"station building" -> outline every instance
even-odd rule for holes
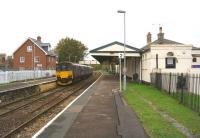
[[[108,71],[108,72],[119,73],[119,55],[122,54],[123,54],[124,48],[124,44],[116,41],[114,42],[113,42],[90,51],[90,55],[94,57],[97,61],[99,61],[102,66],[102,69]],[[133,47],[129,45],[126,45],[126,66],[127,70],[126,71],[126,75],[132,79],[134,74],[138,74],[138,79],[141,79],[141,75],[140,77],[141,71],[141,50],[137,48]],[[122,57],[121,62],[121,68],[123,69],[124,62]]]
[[[200,48],[195,47],[191,44],[185,44],[164,38],[164,34],[160,26],[157,40],[151,42],[151,35],[150,31],[147,35],[147,44],[140,49],[134,47],[129,45],[125,45],[126,57],[126,73],[127,77],[141,81],[150,82],[150,74],[154,72],[165,73],[189,73],[191,74],[196,73],[200,73]],[[97,48],[90,51],[91,56],[92,56],[102,64],[102,69],[113,72],[118,73],[119,71],[119,53],[123,53],[124,49],[124,44],[119,42],[113,42],[111,43]],[[121,68],[123,69],[123,58],[122,61]],[[122,72],[123,75],[123,70]]]

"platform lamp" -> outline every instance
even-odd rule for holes
[[[126,41],[126,30],[125,17],[126,11],[120,10],[116,11],[119,13],[122,13],[124,16],[124,61],[123,74],[124,72],[123,80],[124,78],[123,83],[123,90],[126,90],[126,43],[125,45]]]

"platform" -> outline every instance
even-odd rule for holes
[[[40,84],[44,83],[53,82],[51,81],[56,81],[56,77],[51,77],[49,78],[44,78],[32,80],[25,81],[11,82],[13,83],[1,84],[0,87],[0,93],[13,90],[17,89],[21,89],[26,87],[30,87],[31,86]]]
[[[43,138],[87,138],[119,138],[123,137],[128,138],[138,137],[143,138],[147,137],[146,133],[135,115],[130,108],[125,107],[124,103],[122,102],[121,97],[118,91],[118,80],[112,75],[103,75],[91,88],[86,91],[75,101],[68,107],[64,109],[62,113],[55,118],[38,132],[34,137]]]

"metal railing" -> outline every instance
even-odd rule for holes
[[[168,92],[168,94],[176,98],[180,103],[189,107],[193,110],[199,112],[200,115],[200,74],[193,74],[175,73],[151,73],[151,83],[156,87],[161,90]]]
[[[31,70],[25,70],[21,71],[10,71],[0,72],[0,84],[12,82],[17,81],[27,80],[41,78],[48,77],[50,77],[56,74],[54,73],[57,71],[53,70],[35,70],[37,71]]]

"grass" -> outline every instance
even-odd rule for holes
[[[197,112],[200,112],[200,96],[196,94],[189,92],[184,92],[183,95],[183,99],[182,103],[186,106],[187,106]],[[180,96],[179,97],[181,97],[181,94],[179,94]],[[181,101],[180,98],[179,99],[179,101]]]
[[[200,113],[200,95],[199,97],[198,93],[193,93],[185,91],[184,90],[182,94],[179,90],[178,92],[170,93],[170,95],[177,99],[181,103],[195,111]]]
[[[171,138],[172,137],[174,138],[185,137],[182,133],[169,122],[164,118],[157,112],[152,109],[143,99],[144,98],[151,102],[162,111],[166,112],[180,123],[189,129],[191,133],[198,137],[200,137],[200,116],[198,116],[198,113],[194,112],[188,108],[182,105],[175,99],[169,96],[165,93],[160,91],[152,86],[149,86],[141,84],[129,84],[124,94],[124,97],[137,114],[143,124],[144,127],[149,136],[154,138],[159,137]]]

